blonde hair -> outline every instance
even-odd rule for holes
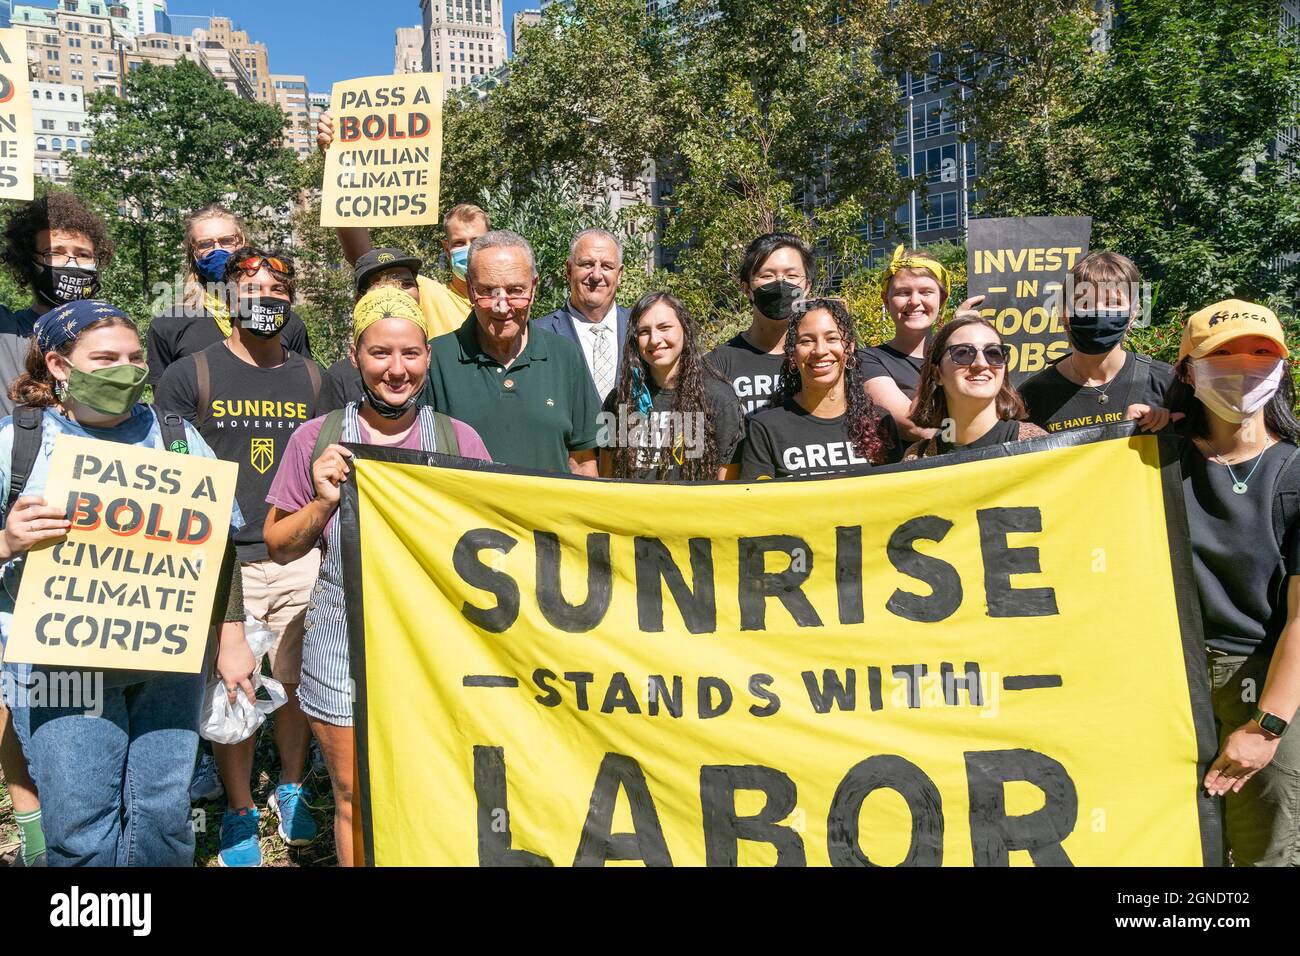
[[[443,217],[444,230],[450,222],[470,222],[477,221],[481,223],[485,230],[491,230],[490,218],[484,210],[476,205],[469,203],[461,203],[451,208]]]
[[[183,248],[186,267],[184,301],[187,306],[198,307],[201,303],[205,293],[202,280],[197,271],[193,245],[193,227],[200,222],[212,219],[226,219],[232,222],[242,239],[241,246],[247,244],[247,233],[243,219],[223,204],[214,202],[200,208],[189,215],[185,222]]]

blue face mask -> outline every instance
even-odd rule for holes
[[[469,248],[468,245],[450,250],[450,263],[452,271],[456,278],[463,280],[466,278]]]
[[[220,282],[223,278],[226,266],[231,255],[229,251],[219,248],[213,250],[195,261],[196,270],[201,278],[210,283]]]

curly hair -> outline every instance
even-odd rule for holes
[[[718,470],[727,463],[721,461],[716,439],[716,426],[705,388],[706,382],[710,377],[726,383],[725,378],[705,361],[697,325],[683,304],[667,292],[651,292],[642,297],[630,311],[619,377],[615,390],[618,407],[631,409],[637,406],[633,380],[633,370],[639,370],[644,383],[651,380],[650,366],[640,354],[637,330],[640,319],[654,306],[663,303],[674,311],[683,330],[683,343],[680,357],[672,412],[695,415],[703,424],[703,453],[698,457],[686,457],[680,464],[679,473],[682,481],[716,480]],[[662,475],[672,467],[671,448],[620,447],[613,450],[613,478],[632,478],[641,476],[648,470],[653,474]]]
[[[80,233],[88,238],[93,248],[97,268],[102,271],[112,262],[113,244],[103,220],[86,206],[78,196],[68,190],[52,189],[46,194],[20,207],[11,217],[4,231],[4,246],[0,256],[17,281],[25,288],[34,288],[36,283],[37,236],[41,231],[52,230]]]
[[[999,343],[1006,344],[994,325],[981,317],[966,316],[951,320],[942,327],[928,350],[920,372],[912,421],[916,426],[924,428],[941,428],[949,416],[946,398],[942,388],[941,363],[948,342],[956,331],[967,326],[978,325],[993,331]],[[1027,416],[1026,407],[1004,370],[1003,384],[995,398],[998,420],[1024,420]]]
[[[860,369],[857,335],[852,321],[842,300],[833,298],[811,298],[805,300],[792,317],[787,330],[783,363],[771,402],[772,407],[778,407],[792,400],[804,388],[794,355],[799,328],[805,318],[815,311],[827,311],[835,321],[845,348],[845,363],[843,375],[846,403],[846,431],[856,453],[874,464],[882,464],[888,460],[887,450],[896,444],[881,423],[887,411],[874,403],[867,393]]]
[[[44,408],[56,405],[55,380],[49,371],[45,353],[40,349],[36,336],[32,336],[25,361],[25,370],[9,388],[8,395],[13,402],[35,408]],[[70,357],[78,341],[87,333],[103,328],[118,326],[128,328],[138,333],[138,329],[133,322],[121,316],[112,316],[89,325],[73,339],[54,350],[66,359]]]

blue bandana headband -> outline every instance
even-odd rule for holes
[[[53,351],[73,340],[89,326],[108,318],[118,317],[130,322],[129,316],[115,306],[101,300],[78,300],[61,306],[41,316],[34,325],[34,333],[42,353]]]

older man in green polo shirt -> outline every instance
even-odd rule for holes
[[[495,462],[547,471],[596,477],[597,416],[601,406],[579,346],[552,332],[529,326],[529,317],[537,286],[535,259],[528,241],[514,232],[499,230],[486,233],[471,242],[466,276],[473,312],[454,334],[434,338],[428,382],[429,402],[435,409],[469,424],[478,432]]]

